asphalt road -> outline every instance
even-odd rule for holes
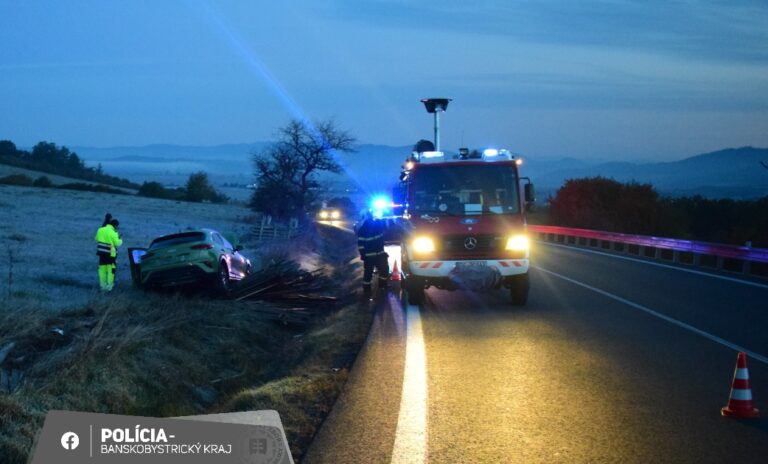
[[[720,417],[720,408],[727,403],[737,348],[750,350],[749,366],[755,403],[768,416],[768,284],[751,285],[645,263],[539,243],[535,251],[530,303],[521,309],[509,306],[507,293],[483,294],[429,290],[422,308],[406,307],[393,292],[376,300],[377,318],[367,344],[355,364],[351,380],[303,462],[430,462],[434,463],[483,462],[612,462],[729,463],[768,462],[768,419],[740,420]],[[421,319],[419,335],[405,329],[405,314]],[[424,363],[411,347],[422,344]],[[412,419],[422,413],[424,421]],[[422,377],[412,373],[420,368]]]

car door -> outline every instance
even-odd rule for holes
[[[240,279],[245,273],[243,258],[239,253],[235,252],[234,248],[231,243],[219,234],[216,234],[223,247],[224,253],[226,255],[229,266],[230,279]]]
[[[227,244],[231,250],[232,256],[233,266],[236,270],[237,274],[236,278],[240,278],[244,277],[247,273],[247,260],[231,243],[224,239]]]

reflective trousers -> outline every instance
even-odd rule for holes
[[[369,289],[370,289],[372,281],[374,268],[378,271],[379,284],[388,282],[389,276],[388,256],[385,252],[376,256],[367,257],[363,258],[364,267],[363,282],[363,287]]]
[[[99,265],[98,268],[100,287],[102,291],[110,291],[113,289],[115,277],[116,264],[111,264]]]

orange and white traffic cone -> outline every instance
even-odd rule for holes
[[[396,259],[395,258],[393,267],[390,278],[391,281],[401,281],[401,275],[398,267],[398,263]]]
[[[721,409],[721,414],[724,416],[740,418],[754,418],[759,417],[759,410],[753,407],[752,400],[752,393],[749,378],[749,374],[747,366],[746,355],[744,352],[738,352],[737,361],[732,384],[729,401],[727,406]]]

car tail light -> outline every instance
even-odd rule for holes
[[[212,249],[214,245],[210,244],[198,244],[200,245],[195,245],[190,248],[194,250],[199,250]]]

